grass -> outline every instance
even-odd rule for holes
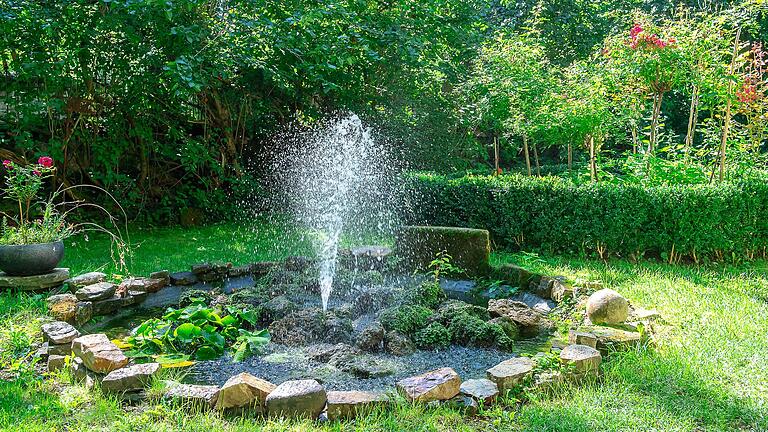
[[[324,423],[222,417],[216,413],[195,413],[159,402],[127,409],[97,392],[87,392],[75,386],[60,390],[54,382],[21,369],[22,378],[0,382],[0,430],[48,431],[53,430],[84,431],[104,430],[117,431],[307,431],[311,430],[434,431],[506,430],[513,431],[767,431],[768,423],[768,263],[762,261],[739,265],[677,266],[648,262],[635,264],[622,261],[604,262],[569,258],[497,253],[493,257],[496,262],[519,262],[545,274],[562,274],[572,278],[598,279],[628,297],[635,306],[658,309],[666,321],[653,346],[615,355],[603,364],[603,380],[575,388],[564,388],[547,395],[534,395],[528,404],[488,408],[479,417],[467,418],[448,408],[435,409],[399,403],[392,411],[376,411],[352,423]],[[184,270],[194,263],[210,260],[240,264],[259,259],[273,259],[305,250],[307,242],[298,235],[285,235],[267,223],[252,230],[223,225],[184,230],[175,228],[134,231],[131,239],[140,245],[135,255],[131,274],[146,274],[157,269]],[[43,309],[42,297],[7,293],[0,295],[0,360],[6,369],[37,336]],[[115,270],[107,255],[108,244],[98,237],[87,242],[81,239],[68,247],[66,263],[75,273],[97,269]]]

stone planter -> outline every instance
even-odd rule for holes
[[[51,243],[23,245],[4,245],[0,246],[0,270],[10,276],[29,276],[45,274],[50,272],[56,267],[63,257],[64,253],[64,245],[63,240]]]

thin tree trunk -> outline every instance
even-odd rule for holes
[[[587,145],[589,150],[590,160],[590,177],[593,183],[598,181],[597,177],[596,162],[596,151],[595,147],[594,138],[592,135],[589,135],[584,139],[589,141]]]
[[[651,128],[649,140],[649,144],[648,153],[652,155],[657,145],[658,133],[658,126],[661,109],[661,106],[663,98],[663,93],[659,92],[654,96],[654,103]]]
[[[537,147],[536,143],[534,141],[533,148],[534,158],[536,166],[537,172],[537,176],[541,177],[541,172],[538,154]]]
[[[729,79],[728,88],[728,98],[726,104],[726,109],[720,146],[720,155],[719,180],[722,182],[724,178],[726,158],[726,147],[731,119],[731,107],[732,81]],[[741,27],[737,31],[733,49],[732,58],[729,71],[729,75],[733,75],[735,71],[735,65],[738,54],[738,50],[740,43],[740,39]]]
[[[633,146],[633,153],[637,153],[639,148],[638,137],[637,129],[637,125],[633,123],[632,126],[631,130]]]
[[[494,138],[494,157],[495,173],[499,175],[499,146],[498,139],[495,135]]]
[[[526,134],[523,134],[523,145],[524,153],[526,164],[528,175],[530,176],[532,175],[530,158],[529,151],[528,143],[528,139]]]
[[[692,147],[694,139],[696,127],[698,110],[698,93],[699,91],[698,86],[694,86],[692,91],[691,102],[689,112],[689,118],[687,132],[685,142],[685,157],[684,162],[686,166],[688,163],[690,150]]]
[[[568,152],[568,169],[569,171],[572,170],[573,153],[572,146],[572,145],[569,141],[567,150]]]

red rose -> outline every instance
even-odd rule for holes
[[[43,156],[38,159],[38,164],[44,167],[49,168],[53,166],[53,159],[47,156]]]
[[[7,169],[11,169],[12,167],[12,162],[9,160],[4,160],[2,163],[5,168]]]

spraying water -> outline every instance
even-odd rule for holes
[[[392,177],[386,173],[391,170],[386,149],[372,138],[370,129],[366,128],[358,116],[350,115],[319,126],[293,140],[294,147],[288,151],[280,163],[280,169],[288,175],[281,181],[289,189],[285,192],[290,200],[297,219],[310,229],[318,261],[320,291],[323,309],[327,309],[336,272],[337,260],[342,234],[379,231],[386,229],[392,222],[391,209],[388,205],[390,189],[387,182]]]

